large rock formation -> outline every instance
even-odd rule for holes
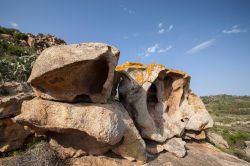
[[[213,126],[213,121],[199,97],[191,91],[189,87],[190,81],[190,76],[184,72],[166,68],[162,65],[153,64],[147,65],[136,63],[126,63],[116,67],[119,56],[119,50],[111,46],[100,43],[83,43],[81,44],[55,46],[44,50],[35,62],[29,81],[37,97],[29,101],[24,101],[22,105],[21,113],[13,119],[19,124],[17,125],[23,126],[38,135],[42,135],[47,136],[50,148],[54,150],[61,159],[65,160],[68,165],[78,165],[84,161],[88,163],[107,165],[118,163],[126,165],[135,165],[145,163],[150,164],[149,160],[166,151],[171,153],[178,157],[184,157],[189,155],[186,149],[186,138],[190,141],[199,140],[204,140],[206,136],[205,130]],[[133,163],[124,160],[112,159],[107,156],[117,157],[117,155],[130,161],[137,161]],[[104,157],[95,157],[89,155],[107,155]],[[24,137],[17,135],[18,139]],[[110,95],[118,95],[118,98]]]
[[[88,101],[99,103],[105,103],[111,94],[114,71],[116,65],[119,57],[119,50],[113,47],[100,43],[81,43],[83,44],[64,45],[51,47],[43,51],[36,61],[32,70],[32,72],[28,81],[31,85],[36,95],[45,99],[73,102],[78,101]]]
[[[147,66],[141,64],[129,62],[116,67],[117,72],[118,70],[118,78],[120,75],[120,80],[118,89],[119,93],[119,99],[134,119],[142,136],[142,137],[159,142],[163,142],[175,136],[182,136],[185,130],[189,130],[200,131],[212,127],[213,121],[206,109],[200,98],[191,91],[189,87],[190,77],[186,73],[176,70],[168,69],[161,65],[151,64]]]

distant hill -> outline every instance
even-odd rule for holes
[[[247,156],[245,151],[246,145],[245,141],[250,141],[250,96],[244,96],[222,95],[217,95],[213,96],[205,96],[201,97],[208,110],[213,118],[215,122],[214,126],[211,130],[216,133],[221,135],[228,143],[230,147],[229,149],[221,149],[228,153],[236,156],[249,162],[250,162],[250,156]]]
[[[216,111],[222,113],[244,115],[250,115],[250,96],[242,96],[224,95],[217,95],[213,96],[205,96],[201,97],[208,110],[212,111]]]
[[[23,33],[16,29],[7,28],[0,26],[0,83],[8,81],[26,81],[31,71],[32,65],[34,61],[40,53],[40,52],[46,48],[57,45],[66,44],[65,41],[49,34],[47,35],[40,33],[38,35],[34,35],[30,33]]]

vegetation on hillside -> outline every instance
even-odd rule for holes
[[[242,96],[222,95],[218,95],[216,96],[208,96],[202,97],[203,102],[205,103],[206,107],[212,116],[215,122],[215,126],[211,130],[216,133],[221,135],[228,143],[230,147],[229,149],[220,149],[228,153],[236,156],[249,162],[250,162],[250,156],[246,156],[246,153],[244,152],[245,144],[244,142],[250,140],[250,126],[244,122],[250,121],[250,96]],[[238,122],[238,124],[234,123]]]

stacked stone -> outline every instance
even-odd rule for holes
[[[23,103],[20,115],[15,118],[18,123],[27,126],[38,134],[46,134],[50,139],[49,144],[63,159],[73,157],[78,157],[84,155],[101,155],[111,150],[125,158],[132,160],[146,161],[146,157],[145,144],[134,124],[124,107],[118,102],[110,99],[113,85],[114,73],[119,57],[120,51],[116,48],[105,44],[97,43],[82,43],[84,44],[62,45],[49,48],[43,51],[34,64],[31,75],[28,81],[37,97],[32,100]]]
[[[28,85],[24,83],[8,82],[9,83],[5,83],[0,86],[0,151],[1,153],[6,152],[8,152],[12,150],[20,148],[23,144],[25,140],[26,137],[31,134],[29,131],[25,130],[24,126],[20,125],[16,123],[15,122],[13,118],[21,112],[21,105],[23,101],[32,99],[33,98],[31,90]]]
[[[196,139],[201,140],[206,138],[205,130],[213,126],[213,121],[199,97],[192,92],[189,87],[190,77],[186,73],[176,70],[166,68],[161,65],[151,64],[147,66],[139,63],[126,63],[116,67],[119,57],[119,49],[102,43],[83,43],[79,44],[55,46],[44,50],[34,64],[31,75],[28,81],[37,97],[29,101],[25,101],[22,106],[21,114],[15,117],[16,122],[29,128],[37,134],[43,134],[48,136],[50,145],[63,159],[73,157],[77,157],[85,155],[101,155],[111,151],[131,161],[135,160],[145,162],[150,155],[159,153],[165,150],[175,154],[176,156],[181,157],[185,156],[186,152],[184,139]]]

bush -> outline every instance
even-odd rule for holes
[[[6,57],[0,59],[0,82],[13,81],[27,81],[32,69],[33,63],[37,57],[37,55],[35,54],[33,55],[18,57],[15,58],[10,60]],[[12,62],[13,61],[15,62]]]
[[[19,32],[19,30],[10,28],[7,28],[0,26],[0,33],[5,34],[13,35],[15,32]]]
[[[10,43],[6,41],[0,40],[0,56],[8,55],[15,56],[21,56],[30,55],[36,53],[36,50],[34,48],[26,47],[17,46],[12,43]]]
[[[16,39],[21,40],[27,40],[28,38],[28,36],[24,33],[18,32],[14,32],[13,35]]]

